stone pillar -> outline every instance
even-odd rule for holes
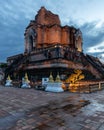
[[[61,36],[62,34],[61,43],[64,44],[69,44],[69,31],[67,30],[70,30],[66,27],[62,28]]]

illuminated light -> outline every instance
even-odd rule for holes
[[[78,81],[82,79],[84,79],[85,75],[84,77],[84,73],[83,75],[81,70],[74,70],[74,73],[70,75],[70,77],[65,81],[70,83],[73,84]]]
[[[81,70],[74,70],[74,73],[70,75],[70,77],[65,81],[69,83],[70,83],[69,88],[70,91],[73,92],[78,92],[79,88],[79,83],[78,85],[77,81],[84,79],[85,75],[84,77],[84,73],[83,75]]]
[[[51,71],[49,78],[49,82],[54,82],[52,74],[52,73]]]
[[[29,82],[28,76],[26,72],[25,75],[24,80],[27,82]]]
[[[55,82],[61,82],[60,77],[58,72]]]
[[[8,74],[7,80],[11,80],[10,76]]]

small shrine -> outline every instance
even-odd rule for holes
[[[49,77],[49,82],[47,84],[45,91],[54,92],[63,92],[64,91],[63,87],[65,85],[61,82],[59,74],[58,73],[55,81],[54,80],[52,74],[52,72]]]
[[[28,76],[26,72],[25,75],[22,79],[22,84],[21,88],[31,88],[30,83],[29,85],[30,82],[28,78]]]
[[[5,86],[8,87],[9,87],[13,86],[12,81],[9,75],[8,76],[6,80]]]

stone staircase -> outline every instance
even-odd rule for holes
[[[86,55],[86,58],[89,63],[95,68],[96,68],[97,72],[98,70],[100,74],[101,72],[103,78],[104,76],[104,67],[102,63],[100,62],[98,58],[96,60],[96,58],[89,55]]]
[[[14,63],[12,63],[6,68],[5,72],[5,76],[6,76],[12,73],[13,72],[18,72],[23,66],[25,62],[25,65],[27,60],[28,62],[29,56],[30,55],[21,55],[23,56],[19,57],[12,62]]]

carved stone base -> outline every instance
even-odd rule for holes
[[[28,82],[24,82],[24,84],[23,82],[21,88],[31,88],[31,87]]]
[[[63,92],[64,91],[62,87],[63,83],[53,83],[49,82],[48,84],[47,82],[47,86],[45,90],[45,91],[54,92]]]
[[[12,81],[13,80],[6,80],[5,86],[8,87],[9,87],[13,86]]]

